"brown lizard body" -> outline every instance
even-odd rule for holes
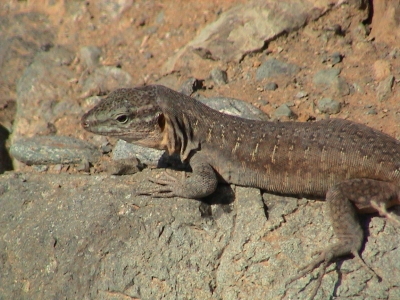
[[[400,204],[400,142],[388,135],[364,125],[341,119],[334,119],[308,123],[254,121],[224,114],[214,110],[189,97],[162,86],[148,86],[132,89],[118,89],[82,117],[82,126],[87,130],[98,134],[114,136],[139,145],[166,150],[170,153],[180,153],[181,159],[190,163],[193,172],[190,177],[177,178],[167,175],[162,179],[152,179],[160,186],[149,193],[154,196],[202,198],[214,192],[219,181],[250,187],[255,187],[274,193],[325,197],[328,204],[328,211],[338,242],[324,250],[300,275],[304,275],[322,263],[326,266],[333,258],[351,253],[359,258],[358,251],[362,248],[363,233],[356,216],[356,211],[367,212],[378,211],[395,222],[399,222],[393,215],[386,212],[386,208]]]

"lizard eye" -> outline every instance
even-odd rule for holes
[[[116,118],[116,119],[119,123],[123,124],[127,123],[127,122],[129,119],[127,115],[121,115]]]

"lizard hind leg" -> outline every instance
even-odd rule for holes
[[[327,267],[332,260],[338,257],[351,254],[363,265],[373,277],[379,277],[362,259],[359,254],[364,239],[363,232],[358,220],[357,213],[357,209],[362,211],[369,212],[377,211],[383,215],[387,216],[389,220],[394,217],[386,213],[386,207],[399,203],[399,192],[397,187],[391,183],[368,179],[352,179],[340,183],[332,187],[328,192],[326,196],[327,206],[327,212],[331,222],[335,234],[338,240],[336,243],[322,250],[316,252],[320,254],[308,264],[299,270],[301,271],[287,282],[288,284],[304,276],[313,271],[317,267],[321,266],[321,270],[318,275],[317,279],[317,283],[312,292],[310,298],[312,299],[316,294],[320,286]]]

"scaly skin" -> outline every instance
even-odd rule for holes
[[[268,192],[301,196],[317,196],[326,198],[330,219],[339,242],[320,252],[319,256],[301,272],[300,277],[309,272],[322,263],[324,269],[333,258],[351,253],[358,258],[363,239],[363,233],[357,218],[357,212],[378,212],[400,225],[398,218],[385,210],[389,207],[400,204],[400,142],[385,134],[364,125],[341,119],[334,119],[308,123],[253,121],[220,113],[189,97],[162,86],[155,85],[131,89],[120,89],[113,92],[82,118],[82,125],[86,130],[98,134],[118,137],[132,143],[157,149],[164,149],[171,153],[179,153],[183,161],[189,161],[193,171],[189,177],[176,178],[166,174],[162,179],[151,179],[160,187],[144,193],[157,197],[171,197],[202,198],[214,192],[219,181],[262,189]],[[312,297],[316,294],[322,277],[322,271]]]

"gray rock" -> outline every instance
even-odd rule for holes
[[[123,140],[118,140],[118,141],[113,150],[112,155],[112,160],[135,159],[139,159],[139,161],[147,165],[156,166],[160,158],[164,152],[163,150],[158,150],[140,146],[129,143]]]
[[[74,53],[70,50],[62,46],[55,46],[57,47],[52,47],[48,52],[44,52],[38,53],[37,58],[36,56],[35,60],[40,60],[45,63],[49,66],[48,64],[51,63],[54,65],[61,66],[65,65],[66,66],[70,66],[73,61],[75,57],[75,53]]]
[[[318,88],[331,89],[332,94],[342,96],[350,94],[350,89],[347,83],[343,78],[339,77],[340,69],[334,68],[323,70],[318,72],[314,75],[313,80],[314,85]]]
[[[82,93],[80,97],[85,98],[96,94],[103,93],[101,94],[107,93],[118,88],[129,87],[133,87],[133,80],[130,74],[123,70],[119,68],[108,66],[103,66],[98,68],[91,74],[88,77],[84,82],[82,88]]]
[[[99,62],[102,51],[99,47],[95,46],[85,46],[80,49],[80,56],[83,63],[88,69],[91,72],[96,68],[99,66]]]
[[[377,91],[377,97],[379,101],[383,101],[385,100],[391,95],[393,83],[394,83],[394,76],[392,75],[390,75],[387,77],[378,84]]]
[[[371,30],[369,36],[370,38],[374,38],[376,42],[388,45],[399,45],[398,42],[400,39],[400,23],[398,19],[399,13],[400,2],[397,0],[382,0],[370,5],[373,7],[374,17],[369,27],[366,23],[367,28]]]
[[[274,82],[269,82],[271,83],[267,83],[264,87],[264,90],[269,90],[273,91],[277,89],[278,87],[278,85]]]
[[[199,201],[179,198],[158,199],[135,195],[140,191],[152,189],[155,185],[147,179],[158,176],[161,170],[145,171],[129,176],[97,176],[11,173],[1,176],[0,187],[0,237],[1,274],[0,281],[3,299],[108,299],[111,291],[113,296],[147,299],[282,299],[285,292],[288,299],[305,299],[316,284],[314,275],[308,275],[285,287],[284,283],[298,272],[298,268],[311,260],[312,253],[334,242],[333,233],[323,201],[309,201],[263,193],[262,198],[259,190],[232,186],[233,196],[229,204],[208,205]],[[365,262],[383,278],[380,283],[354,259],[345,257],[330,266],[324,277],[316,299],[341,298],[367,298],[377,294],[381,300],[398,294],[400,229],[378,216],[361,218],[362,227],[370,233],[361,254]],[[268,220],[265,213],[265,204],[268,208]]]
[[[2,8],[3,13],[0,18],[0,80],[2,88],[2,99],[10,99],[15,97],[16,84],[21,77],[26,68],[33,62],[36,54],[42,50],[44,45],[53,45],[57,34],[55,27],[49,19],[44,13],[34,12],[16,13],[7,13],[7,3]]]
[[[71,92],[71,85],[67,82],[75,76],[68,66],[72,61],[75,55],[67,49],[60,47],[55,47],[47,52],[41,52],[36,55],[34,61],[24,72],[17,84],[17,109],[13,131],[13,140],[18,140],[25,136],[35,136],[41,134],[49,134],[49,124],[53,124],[65,115],[78,114],[82,114],[82,109],[77,102],[71,100],[70,96]],[[32,116],[39,116],[33,119]]]
[[[293,64],[282,62],[274,58],[270,58],[272,59],[269,59],[265,62],[257,69],[256,76],[256,80],[260,81],[261,80],[267,78],[275,77],[280,75],[291,76],[295,75],[300,71],[299,67]]]
[[[110,143],[108,141],[104,143],[103,143],[100,148],[102,153],[105,154],[110,153],[112,151],[112,147]]]
[[[144,167],[138,159],[128,158],[130,159],[126,159],[114,160],[110,163],[106,164],[105,168],[109,174],[116,175],[127,175],[134,174],[142,170]]]
[[[260,105],[264,106],[269,104],[270,102],[268,100],[264,99],[259,99],[258,102]]]
[[[88,161],[84,160],[76,166],[76,170],[79,172],[84,172],[89,173],[90,171],[90,163]]]
[[[399,57],[400,57],[400,50],[399,48],[395,48],[391,51],[390,52],[388,56],[391,59],[395,59]]]
[[[338,52],[334,52],[330,57],[330,58],[332,65],[335,65],[341,62],[343,58],[343,56]]]
[[[118,141],[112,152],[112,158],[114,162],[120,161],[126,163],[130,160],[132,160],[132,164],[134,164],[134,169],[136,165],[138,165],[138,169],[142,169],[142,164],[150,167],[166,168],[171,167],[178,170],[187,170],[188,168],[187,164],[182,163],[178,154],[168,155],[165,151],[148,148],[129,143],[123,140],[118,140]],[[119,169],[118,165],[116,166],[111,166],[106,169],[111,173],[113,172],[109,170]],[[139,160],[140,164],[136,163],[137,160]]]
[[[299,91],[296,95],[295,97],[298,99],[304,98],[308,96],[308,93],[304,91]]]
[[[329,114],[330,115],[339,113],[341,108],[341,103],[337,101],[330,98],[323,98],[319,100],[318,99],[317,108],[318,108],[320,112]]]
[[[332,85],[334,81],[338,78],[339,75],[341,70],[337,68],[332,68],[328,69],[319,71],[314,75],[313,80],[314,85],[328,87]]]
[[[143,55],[146,60],[150,59],[154,57],[152,53],[147,51],[143,53]]]
[[[364,91],[364,90],[363,86],[357,83],[353,83],[353,88],[355,92],[359,93],[363,93]]]
[[[344,32],[341,26],[342,25],[337,24],[333,24],[332,26],[325,27],[324,29],[327,31],[332,31],[335,35],[342,36],[344,35]]]
[[[111,1],[105,0],[99,0],[94,3],[95,7],[100,11],[102,16],[107,19],[112,20],[119,19],[125,11],[132,7],[134,1],[128,0]]]
[[[270,0],[266,1],[250,1],[245,4],[235,6],[220,15],[216,21],[204,27],[196,37],[173,56],[163,65],[163,74],[168,74],[178,70],[184,66],[190,70],[191,65],[196,65],[198,57],[205,59],[221,60],[227,62],[234,61],[239,62],[246,54],[259,51],[264,47],[267,42],[275,38],[284,32],[288,33],[302,27],[310,19],[314,19],[332,9],[329,0],[323,0],[315,4],[311,1],[281,1]]]
[[[148,35],[152,35],[156,33],[158,30],[158,26],[149,26],[145,28],[144,33]]]
[[[188,96],[192,95],[196,90],[201,89],[203,85],[203,81],[195,78],[193,77],[191,77],[181,84],[181,85],[178,90],[180,92]]]
[[[66,164],[80,163],[82,160],[86,160],[90,162],[95,162],[100,158],[100,153],[96,147],[84,141],[70,137],[62,136],[39,136],[26,139],[22,139],[16,142],[11,146],[10,151],[11,155],[18,160],[28,165]]]
[[[293,113],[287,104],[282,104],[276,109],[275,113],[274,113],[277,118],[284,117],[289,117],[289,118],[293,116]]]
[[[341,96],[345,96],[350,94],[350,88],[348,84],[344,78],[340,77],[339,76],[336,82],[335,80],[335,83],[333,87],[337,92],[335,93]]]
[[[249,119],[258,120],[268,120],[268,116],[263,112],[251,104],[247,102],[233,98],[223,97],[213,97],[209,98],[203,98],[197,99],[200,101],[210,107],[223,113],[238,116]]]
[[[356,42],[364,42],[369,33],[369,29],[367,29],[366,25],[360,22],[360,23],[351,30],[351,36],[353,41]]]
[[[44,172],[48,171],[49,167],[48,165],[34,165],[33,167],[36,172]]]
[[[368,115],[377,115],[377,112],[375,108],[369,108],[365,114]]]
[[[165,21],[164,20],[165,13],[163,9],[161,12],[159,12],[156,18],[156,22],[159,24],[161,24]]]
[[[227,84],[228,80],[227,77],[227,73],[224,71],[219,69],[219,68],[215,68],[211,71],[210,75],[211,79],[218,85],[222,85]]]

